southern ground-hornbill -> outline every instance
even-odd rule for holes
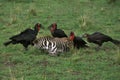
[[[71,35],[74,35],[70,37],[73,37],[74,48],[80,49],[81,48],[85,48],[89,47],[85,44],[87,44],[81,37],[75,36],[74,32],[71,32]]]
[[[97,49],[99,49],[99,47],[101,47],[104,42],[108,42],[109,41],[115,44],[116,45],[120,45],[120,41],[113,39],[111,37],[100,32],[95,32],[92,34],[85,33],[83,36],[83,37],[88,39],[86,40],[91,43],[94,43],[98,45]]]
[[[18,44],[19,43],[23,45],[26,50],[28,49],[28,46],[34,44],[32,43],[34,39],[35,40],[38,33],[40,29],[41,27],[42,29],[42,25],[38,23],[36,25],[35,23],[34,29],[35,30],[33,30],[29,28],[23,31],[19,34],[13,36],[9,38],[11,40],[9,41],[4,43],[5,47],[6,46],[12,43],[13,44]]]
[[[57,25],[58,24],[54,23],[52,24],[48,27],[50,30],[53,37],[59,37],[57,38],[67,37],[67,36],[63,30],[59,29],[57,29]]]

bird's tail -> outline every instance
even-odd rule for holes
[[[9,42],[5,42],[4,45],[6,46],[10,44],[11,43],[13,42],[11,41],[7,41]]]
[[[118,40],[112,39],[114,40],[110,41],[116,45],[120,45],[120,41]]]

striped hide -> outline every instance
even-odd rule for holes
[[[48,36],[44,36],[46,37],[41,37],[37,39],[33,42],[35,47],[37,48],[45,51],[52,55],[58,55],[60,53],[66,52],[70,50],[70,49],[73,45],[73,42],[71,41],[67,38],[55,38]]]

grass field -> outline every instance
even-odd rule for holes
[[[120,80],[120,49],[110,42],[106,43],[101,47],[104,48],[96,52],[95,49],[96,45],[88,43],[88,45],[92,47],[88,49],[73,50],[70,52],[62,54],[58,57],[52,57],[46,54],[41,52],[33,47],[30,46],[28,51],[25,51],[22,45],[18,44],[19,45],[10,45],[7,47],[4,46],[3,43],[8,40],[11,36],[21,32],[22,31],[27,28],[33,28],[35,23],[39,22],[40,23],[44,25],[45,29],[43,30],[41,29],[39,33],[38,37],[40,36],[51,35],[49,30],[47,28],[49,25],[55,22],[57,23],[59,28],[63,29],[66,33],[68,36],[70,32],[70,31],[74,31],[77,36],[80,36],[85,33],[92,33],[96,31],[99,31],[104,33],[112,37],[112,38],[120,40],[120,1],[118,0],[114,3],[110,4],[107,4],[108,0],[0,0],[0,55],[0,80]]]

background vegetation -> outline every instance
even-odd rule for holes
[[[40,30],[38,37],[46,35],[51,35],[49,30],[47,28],[49,25],[55,22],[59,25],[57,26],[62,29],[69,35],[70,31],[74,31],[77,36],[81,36],[84,33],[92,33],[96,31],[99,31],[104,33],[112,37],[112,38],[120,40],[120,1],[118,0],[114,3],[108,4],[108,0],[0,0],[0,80],[120,80],[120,49],[113,44],[109,42],[104,44],[101,50],[99,51],[95,51],[95,49],[96,45],[88,43],[88,45],[92,47],[89,49],[72,50],[71,52],[62,54],[58,57],[52,57],[46,54],[41,52],[33,47],[30,46],[28,51],[25,51],[22,45],[18,44],[19,45],[10,45],[7,47],[3,46],[3,43],[8,40],[8,38],[22,31],[27,28],[33,28],[34,24],[38,22],[44,25],[45,29],[46,30]]]

